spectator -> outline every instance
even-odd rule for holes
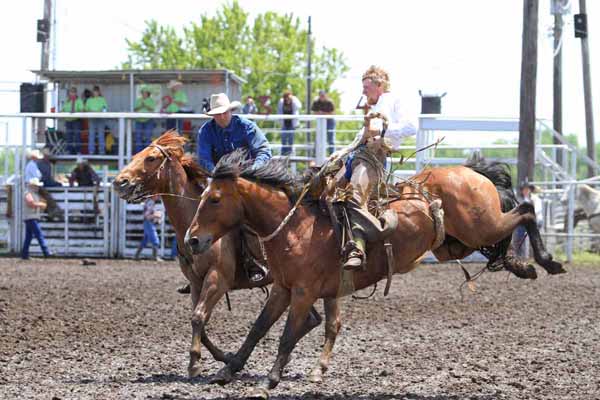
[[[29,151],[27,157],[29,161],[26,163],[24,178],[25,182],[28,182],[33,179],[43,180],[43,175],[37,163],[41,161],[45,158],[40,151],[35,149]],[[38,188],[37,192],[43,199],[47,205],[48,218],[51,220],[54,219],[61,219],[63,215],[63,212],[58,205],[49,192],[43,188]]]
[[[97,135],[99,148],[98,154],[105,155],[106,152],[104,126],[105,122],[104,119],[92,118],[89,121],[88,146],[88,155],[96,154],[95,149],[95,141]],[[108,109],[107,103],[105,99],[102,95],[99,86],[93,86],[93,97],[88,99],[85,105],[85,112],[106,112]]]
[[[139,152],[151,142],[153,130],[155,126],[155,124],[153,120],[146,118],[138,118],[135,123],[135,153]],[[156,105],[155,101],[151,98],[151,92],[148,86],[142,86],[141,91],[141,96],[136,101],[134,110],[137,112],[145,112],[150,113],[154,112]]]
[[[282,140],[281,155],[289,155],[292,151],[292,147],[294,143],[294,138],[295,130],[299,124],[299,119],[282,119],[281,142]],[[301,107],[301,103],[299,99],[293,95],[291,91],[287,89],[278,103],[278,114],[298,115]]]
[[[312,111],[318,115],[330,115],[334,114],[335,107],[333,101],[329,98],[324,90],[320,90],[318,98],[314,101],[311,107],[311,111]],[[335,149],[335,131],[336,121],[332,118],[327,118],[326,121],[327,137],[328,149],[328,154],[331,154]]]
[[[77,118],[65,118],[66,144],[67,152],[70,154],[80,154],[81,138],[81,119]],[[62,112],[73,113],[84,112],[84,105],[81,99],[77,95],[77,90],[75,87],[71,87],[68,92],[68,98],[63,107]]]
[[[202,111],[205,115],[206,114],[210,111],[210,102],[209,98],[203,98],[202,103]]]
[[[159,240],[155,224],[160,223],[162,217],[162,213],[155,209],[155,202],[158,197],[157,195],[146,200],[144,204],[144,220],[143,224],[144,234],[142,241],[138,247],[134,258],[139,261],[141,253],[146,246],[149,241],[152,246],[152,258],[156,261],[164,261],[158,256]]]
[[[39,223],[42,211],[47,208],[47,203],[42,199],[39,193],[39,188],[43,186],[43,183],[37,178],[33,178],[27,181],[27,188],[24,194],[23,218],[25,223],[26,229],[25,238],[21,254],[22,259],[29,259],[29,248],[34,235],[37,239],[45,258],[52,255],[49,250]]]
[[[246,101],[242,109],[242,113],[245,114],[257,114],[257,107],[252,96],[247,96]]]
[[[99,185],[100,181],[99,177],[90,165],[86,159],[79,157],[77,160],[77,164],[71,173],[69,178],[69,182],[70,186],[75,186],[76,182],[78,187],[90,186],[95,186]]]
[[[43,157],[41,159],[37,159],[36,162],[38,168],[41,174],[41,180],[45,187],[55,187],[62,186],[62,184],[54,179],[52,175],[52,167],[49,158],[51,152],[49,147],[45,146],[42,150]]]
[[[167,84],[167,88],[171,90],[170,101],[165,108],[165,113],[179,113],[183,111],[187,107],[188,99],[187,94],[183,90],[183,82],[172,80]],[[181,135],[182,120],[178,119],[167,119],[167,129],[176,129]]]

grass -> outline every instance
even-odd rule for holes
[[[583,265],[581,264],[590,265],[600,265],[600,254],[583,251],[573,253],[573,264]],[[562,252],[557,252],[553,255],[555,260],[566,260],[566,254]]]

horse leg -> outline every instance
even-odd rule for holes
[[[523,215],[527,215],[529,218],[524,218],[523,225],[526,228],[533,251],[536,263],[543,267],[550,275],[558,274],[566,272],[560,263],[553,261],[552,255],[546,251],[536,221],[534,208],[532,204],[528,203],[522,203],[517,207]]]
[[[320,357],[319,363],[312,372],[309,379],[315,383],[322,382],[323,378],[323,374],[327,371],[331,357],[332,351],[338,334],[341,327],[340,309],[338,299],[334,298],[323,299],[325,312],[325,342],[322,353]]]
[[[280,343],[276,360],[269,374],[266,382],[262,385],[262,389],[270,390],[274,388],[279,384],[284,367],[288,363],[290,355],[295,346],[305,333],[304,330],[305,321],[313,305],[317,298],[303,288],[296,287],[292,289],[292,297],[288,317],[284,331],[280,339]]]
[[[268,331],[275,322],[279,319],[290,303],[291,296],[289,290],[280,286],[276,282],[272,288],[271,293],[259,316],[253,325],[244,342],[239,350],[219,372],[211,379],[211,383],[216,383],[223,385],[229,383],[233,379],[233,375],[242,369],[257,343]]]
[[[211,341],[206,333],[205,328],[208,323],[214,307],[227,291],[227,285],[216,270],[212,269],[205,276],[204,283],[199,295],[199,299],[195,304],[191,321],[192,327],[192,345],[190,351],[190,360],[188,368],[188,374],[190,378],[197,377],[200,373],[200,368],[199,363],[201,352],[200,342],[204,345],[211,354],[215,360],[227,363],[229,358],[216,346]]]

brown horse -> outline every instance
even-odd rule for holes
[[[199,376],[201,369],[199,364],[202,342],[217,361],[227,362],[229,357],[210,341],[205,331],[215,305],[230,290],[251,288],[271,283],[271,276],[259,283],[250,281],[242,267],[239,232],[235,230],[221,239],[215,241],[203,256],[193,256],[184,244],[185,232],[192,221],[198,205],[200,196],[207,184],[207,173],[191,158],[184,155],[183,147],[186,140],[175,131],[168,131],[143,150],[135,155],[129,164],[119,173],[112,186],[122,199],[132,202],[138,202],[150,195],[161,194],[169,219],[175,230],[180,255],[179,259],[181,270],[191,284],[192,316],[192,340],[188,370],[190,377]],[[337,303],[333,300],[325,303],[326,316],[326,330],[339,325]],[[307,332],[321,323],[321,317],[313,309],[306,321],[304,328]],[[324,348],[322,362],[327,364],[333,343],[328,339]]]
[[[215,377],[214,382],[225,384],[244,366],[254,347],[289,306],[289,315],[280,342],[277,358],[265,384],[265,390],[277,386],[290,354],[303,333],[302,326],[308,312],[317,298],[336,298],[340,284],[340,256],[339,247],[329,220],[314,203],[304,203],[297,208],[291,218],[287,218],[298,193],[296,182],[280,164],[272,162],[258,169],[247,169],[242,161],[244,155],[234,154],[219,161],[213,173],[213,179],[203,194],[195,218],[186,235],[186,242],[196,254],[201,254],[222,236],[244,224],[265,238],[280,229],[278,234],[264,243],[274,281],[271,295],[242,346],[231,360]],[[524,224],[529,232],[537,260],[550,274],[565,272],[544,249],[535,224],[535,215],[530,204],[523,204],[506,213],[501,212],[501,198],[493,182],[471,169],[462,166],[428,170],[416,177],[415,181],[425,181],[423,188],[442,199],[446,229],[452,240],[435,251],[441,259],[460,258],[476,249],[493,247],[506,240],[518,225]],[[391,203],[399,218],[399,224],[392,237],[394,260],[393,270],[397,273],[405,273],[415,268],[419,259],[431,246],[435,238],[434,226],[428,211],[429,201],[419,192],[415,192],[409,185],[401,189],[408,199]],[[361,289],[373,284],[386,276],[386,255],[382,243],[368,244],[367,270],[355,273],[353,278],[354,288]]]

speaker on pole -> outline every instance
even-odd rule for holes
[[[20,86],[20,112],[25,113],[37,112],[41,113],[45,111],[45,107],[44,84],[40,84],[22,83]]]

